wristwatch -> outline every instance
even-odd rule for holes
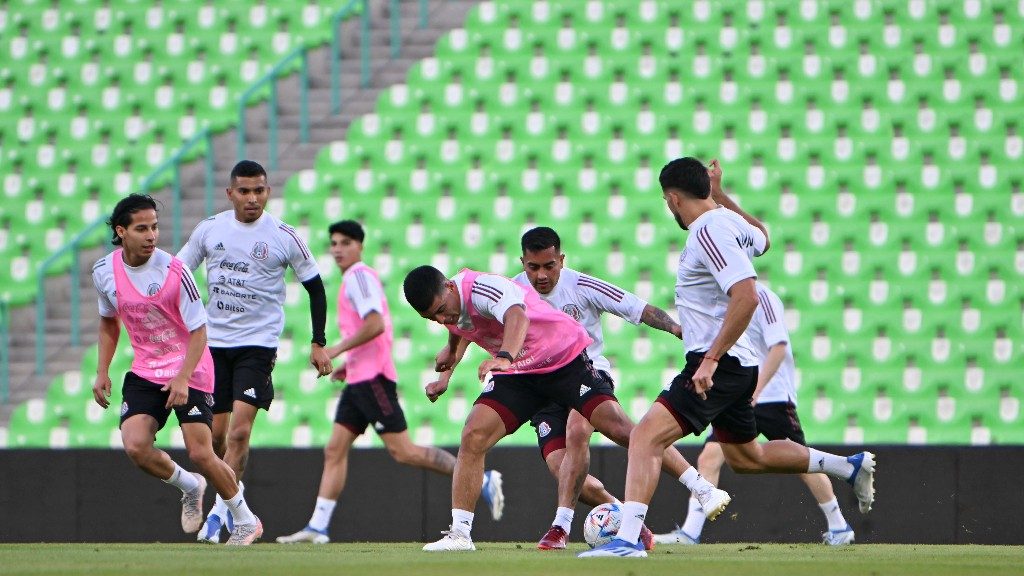
[[[495,356],[495,358],[502,358],[507,359],[510,363],[514,363],[514,357],[508,351],[500,350]]]

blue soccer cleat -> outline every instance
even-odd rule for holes
[[[629,557],[640,558],[647,557],[647,553],[644,549],[644,545],[639,542],[634,544],[618,538],[614,538],[610,542],[579,554],[577,556],[581,558],[604,557],[618,557],[625,558]]]
[[[493,520],[497,521],[501,519],[503,515],[504,505],[504,497],[502,487],[502,477],[501,473],[495,470],[489,470],[484,472],[484,479],[481,494],[491,513]]]
[[[868,513],[872,508],[875,492],[873,484],[873,477],[875,469],[875,458],[873,454],[865,451],[853,456],[847,457],[847,461],[853,465],[854,469],[847,481],[853,488],[859,503],[859,508],[862,513]]]

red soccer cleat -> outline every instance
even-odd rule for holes
[[[654,534],[650,531],[648,527],[644,524],[641,529],[639,537],[640,542],[644,545],[644,549],[647,551],[653,550],[655,546]]]
[[[567,535],[564,529],[558,526],[552,526],[538,543],[538,549],[543,550],[564,550],[566,547]]]

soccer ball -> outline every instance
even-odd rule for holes
[[[620,506],[614,503],[604,503],[592,509],[585,520],[584,527],[584,538],[588,545],[593,548],[608,543],[616,536],[621,524],[622,514]]]

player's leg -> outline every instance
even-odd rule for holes
[[[688,499],[688,511],[683,524],[670,532],[656,535],[654,540],[659,543],[670,544],[695,544],[699,542],[702,531],[707,518],[699,502],[695,496]],[[718,486],[721,468],[725,461],[721,447],[712,434],[711,438],[707,441],[698,457],[697,468],[700,475],[713,485]]]
[[[210,349],[213,360],[215,373],[212,411],[213,415],[212,428],[212,448],[219,458],[224,459],[227,451],[227,439],[234,399],[234,361],[237,349],[212,347]],[[201,542],[216,544],[220,542],[220,532],[223,527],[227,527],[229,532],[233,527],[233,520],[223,499],[217,493],[213,507],[210,510],[200,530],[197,539]]]

